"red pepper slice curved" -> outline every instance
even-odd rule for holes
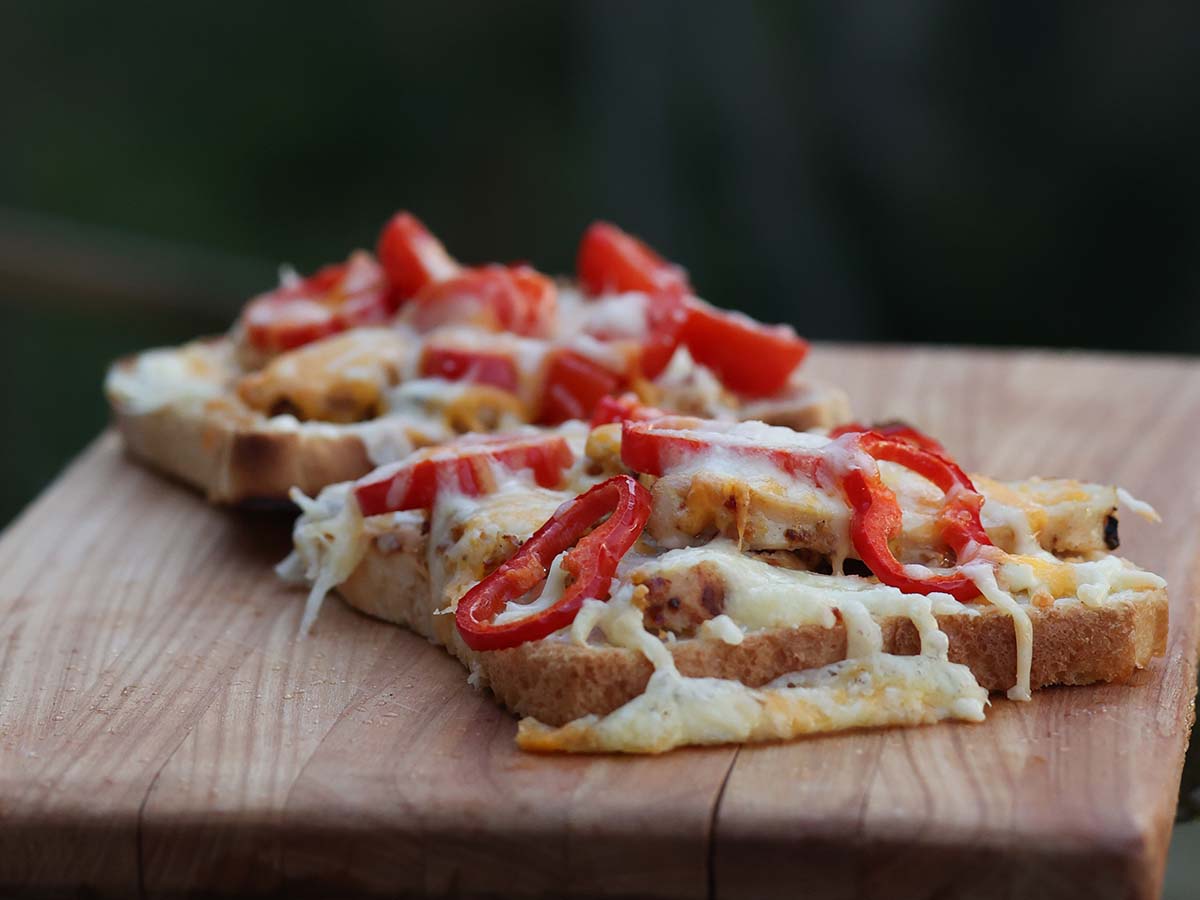
[[[257,296],[248,303],[241,317],[249,341],[260,349],[272,352],[282,352],[357,326],[384,323],[396,309],[390,304],[387,282],[382,269],[366,252],[355,252],[345,263],[327,265],[311,275]]]
[[[871,432],[910,443],[934,453],[945,456],[947,452],[940,442],[902,421],[890,421],[866,426],[854,421],[835,428],[829,432],[829,438],[836,438],[851,433]]]
[[[651,511],[651,494],[630,476],[618,475],[594,487],[564,504],[510,559],[468,591],[458,602],[455,618],[458,631],[469,648],[480,651],[504,649],[544,637],[572,623],[585,599],[607,600],[618,563],[640,536]],[[559,599],[550,607],[526,617],[499,626],[493,620],[504,610],[508,602],[517,600],[543,583],[555,558],[566,551],[561,567],[573,578]],[[607,514],[608,519],[584,536],[590,527]]]
[[[494,490],[495,480],[491,465],[498,464],[512,470],[531,469],[537,484],[553,489],[561,483],[563,471],[574,463],[574,455],[566,441],[557,435],[538,435],[529,437],[480,439],[473,438],[415,452],[405,459],[378,469],[357,481],[352,489],[363,515],[369,516],[409,509],[432,508],[440,488],[444,485],[469,496],[478,496]]]
[[[642,241],[608,222],[598,221],[588,227],[581,240],[577,257],[577,275],[584,291],[594,296],[606,293],[641,292],[653,295],[669,291],[679,295],[691,293],[691,287],[685,269],[666,261]]]
[[[423,350],[419,367],[421,376],[440,378],[451,381],[468,381],[472,383],[490,385],[513,393],[517,392],[519,381],[517,367],[512,357],[507,354],[446,346],[430,343]]]
[[[405,210],[397,213],[386,223],[379,236],[377,244],[377,256],[386,273],[390,286],[390,299],[394,310],[429,284],[449,278],[457,274],[462,268],[447,252],[441,242],[414,216]]]
[[[900,534],[902,522],[902,512],[893,492],[883,483],[878,473],[856,468],[843,473],[840,484],[852,511],[850,527],[852,542],[861,559],[880,581],[908,593],[945,592],[964,602],[977,598],[980,592],[972,580],[961,574],[937,574],[923,578],[910,575],[892,553],[889,542]],[[943,537],[961,560],[972,552],[973,548],[993,545],[981,524],[980,513],[983,499],[965,473],[952,460],[898,439],[867,432],[859,438],[861,447],[875,459],[899,463],[925,477],[946,493],[946,501],[939,516],[938,525]]]
[[[748,458],[766,459],[789,476],[802,477],[818,484],[825,462],[819,450],[809,453],[791,447],[775,447],[758,442],[744,436],[727,434],[737,424],[683,417],[670,416],[649,421],[623,420],[620,458],[634,472],[660,477],[700,456],[719,450]]]
[[[464,270],[449,278],[427,284],[411,302],[408,315],[413,326],[422,333],[442,326],[459,324],[535,337],[553,336],[557,315],[557,297],[553,280],[525,265],[510,267],[491,264]]]
[[[809,344],[787,325],[764,325],[740,313],[719,310],[695,298],[688,298],[688,317],[679,338],[697,362],[713,370],[724,385],[732,391],[749,396],[770,396],[785,387],[791,374],[807,355]]]
[[[620,423],[626,421],[644,421],[658,419],[667,415],[664,411],[643,404],[635,394],[626,393],[619,396],[607,395],[597,403],[590,422],[592,429],[607,424]]]
[[[538,423],[551,426],[572,419],[587,420],[602,398],[619,390],[622,378],[590,358],[572,350],[560,350],[552,353],[546,365]]]

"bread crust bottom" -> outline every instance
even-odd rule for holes
[[[415,527],[373,532],[365,558],[338,591],[346,602],[362,612],[407,627],[443,646],[486,681],[498,700],[513,712],[557,726],[587,714],[605,715],[642,693],[653,669],[641,653],[620,647],[581,646],[567,641],[543,640],[504,650],[477,653],[463,645],[450,615],[434,615],[425,556],[425,536]],[[1076,602],[1061,602],[1047,608],[1027,608],[1033,625],[1032,688],[1122,681],[1166,651],[1168,603],[1165,589],[1142,592],[1122,592],[1095,609]],[[840,620],[832,629],[814,625],[751,632],[736,646],[712,639],[684,639],[668,645],[682,675],[735,679],[757,687],[788,673],[827,665],[846,657],[846,631]],[[938,616],[938,623],[949,639],[950,659],[968,666],[981,686],[990,691],[1006,690],[1015,684],[1016,642],[1012,619],[994,606],[980,604],[978,613]],[[915,626],[905,617],[890,617],[880,621],[885,651],[907,656],[919,652],[920,644]]]

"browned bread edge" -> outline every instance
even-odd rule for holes
[[[651,663],[637,651],[612,647],[583,647],[566,641],[544,640],[506,650],[476,653],[464,646],[454,630],[452,617],[432,615],[423,537],[415,531],[390,533],[384,545],[376,535],[358,569],[338,590],[347,603],[363,612],[407,627],[446,647],[469,667],[477,667],[501,703],[518,714],[532,716],[550,725],[559,725],[589,713],[606,714],[641,693],[652,671]],[[1162,589],[1144,592],[1123,592],[1096,609],[1063,601],[1048,608],[1028,608],[1034,631],[1031,683],[1034,688],[1123,680],[1165,651],[1168,620],[1167,592]],[[738,646],[711,639],[682,640],[669,645],[680,671],[685,675],[731,678],[756,687],[791,672],[827,665],[845,658],[847,633],[840,622],[830,629],[815,625],[751,632]],[[997,608],[980,604],[978,615],[957,614],[937,617],[949,639],[951,660],[968,665],[981,685],[990,691],[1005,690],[1015,683],[1016,643],[1012,619]],[[919,651],[917,630],[907,618],[891,617],[881,621],[885,650],[904,655]]]

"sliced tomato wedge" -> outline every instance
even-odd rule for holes
[[[468,325],[494,331],[506,331],[529,337],[552,337],[557,317],[557,296],[553,281],[530,267],[523,265],[509,267],[493,264],[463,270],[451,278],[427,284],[409,306],[412,326],[423,333],[445,325]]]
[[[390,284],[389,299],[395,309],[413,297],[427,285],[453,277],[462,267],[449,255],[440,241],[414,216],[405,210],[397,213],[386,223],[379,236],[377,244],[377,256]]]
[[[573,419],[588,420],[604,396],[617,392],[621,386],[621,377],[590,358],[571,350],[558,350],[551,354],[546,365],[543,391],[538,419],[539,424],[552,425]]]
[[[325,266],[310,276],[297,279],[252,299],[243,311],[242,322],[249,341],[260,349],[271,352],[286,351],[350,328],[386,322],[395,310],[390,304],[388,286],[383,270],[366,252],[358,251],[343,263]]]
[[[585,291],[593,296],[605,293],[641,292],[652,294],[671,292],[680,295],[690,293],[691,289],[686,272],[683,268],[667,262],[642,241],[611,224],[602,221],[593,223],[585,232],[579,247],[577,259],[577,276]]]
[[[703,456],[716,453],[768,461],[787,475],[804,478],[814,483],[823,477],[823,456],[819,450],[808,450],[802,447],[772,446],[741,434],[729,433],[737,424],[684,417],[670,416],[647,421],[624,420],[622,430],[621,459],[634,472],[660,477]]]
[[[685,296],[673,293],[667,293],[649,297],[647,309],[647,340],[643,343],[639,361],[640,372],[646,379],[654,379],[668,366],[680,343],[690,314]]]
[[[809,344],[787,325],[764,325],[740,313],[720,310],[695,298],[689,298],[687,319],[682,331],[681,339],[697,362],[710,368],[730,390],[749,396],[769,396],[785,387],[791,374],[807,355]]]
[[[468,439],[418,451],[401,461],[380,468],[356,482],[353,491],[363,515],[369,516],[410,509],[431,509],[442,486],[469,496],[481,496],[495,489],[494,464],[513,470],[530,470],[537,484],[550,489],[561,484],[564,471],[574,463],[574,455],[566,441],[556,434],[514,438]]]
[[[643,404],[635,394],[628,393],[618,396],[607,395],[597,403],[590,422],[592,429],[607,424],[620,423],[626,421],[645,421],[661,418],[667,415],[664,411]]]
[[[420,370],[421,376],[440,378],[451,381],[465,381],[493,386],[513,393],[517,391],[519,383],[517,366],[512,357],[504,353],[466,349],[430,343],[426,346],[421,357]]]

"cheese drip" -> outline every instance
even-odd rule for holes
[[[949,718],[980,722],[988,698],[967,667],[948,661],[946,637],[937,629],[928,598],[913,598],[916,609],[913,619],[922,637],[921,655],[904,657],[883,653],[881,628],[865,605],[849,591],[831,600],[847,625],[848,659],[829,666],[783,676],[757,689],[735,680],[683,677],[665,643],[644,630],[640,611],[632,603],[632,584],[624,584],[608,604],[588,600],[568,632],[577,643],[585,644],[597,628],[609,643],[643,652],[655,669],[643,693],[606,716],[587,715],[556,728],[526,717],[519,724],[517,740],[522,749],[536,751],[661,753],[682,745],[775,740],[847,728],[930,723]]]
[[[293,487],[290,497],[303,510],[293,529],[294,551],[277,566],[277,573],[289,580],[304,579],[311,585],[298,633],[303,636],[309,632],[328,593],[351,576],[366,551],[362,513],[350,492],[351,484],[345,483],[326,488],[314,501]]]

